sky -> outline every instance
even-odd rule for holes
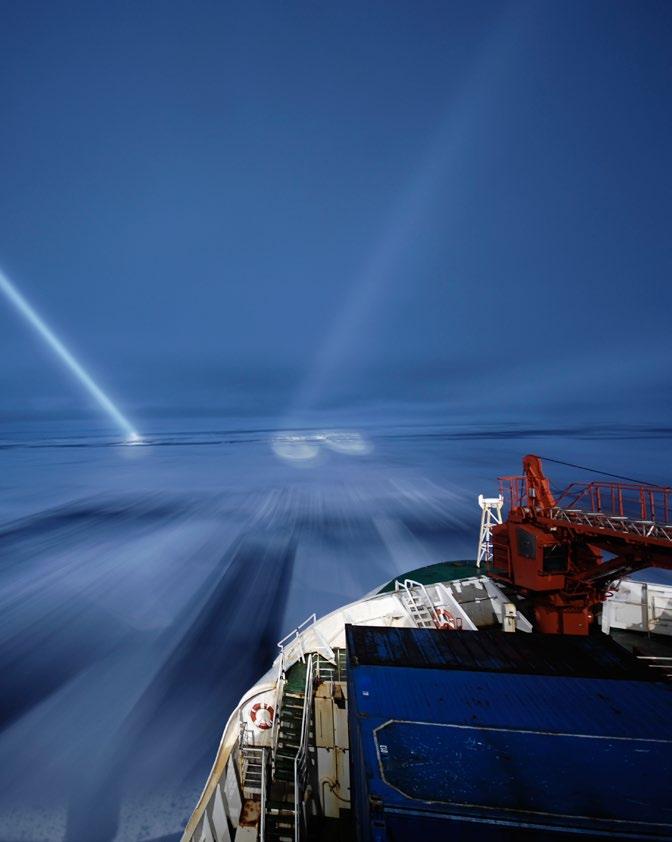
[[[0,677],[0,820],[19,840],[177,840],[208,771],[227,711],[275,655],[275,642],[310,613],[330,610],[423,563],[473,557],[479,521],[477,493],[497,494],[496,475],[517,472],[523,452],[542,453],[555,488],[590,477],[578,465],[668,484],[672,444],[669,323],[672,304],[672,3],[649,0],[515,0],[303,2],[0,0]],[[15,305],[20,294],[52,332],[49,346]],[[116,421],[85,388],[88,375],[116,406]],[[109,447],[136,430],[146,447]]]
[[[142,429],[164,416],[263,417],[271,424],[301,423],[314,410],[389,418],[420,415],[471,423],[667,425],[672,402],[668,385],[672,194],[672,6],[664,2],[579,2],[195,3],[5,2],[0,31],[0,267],[87,369]],[[7,301],[0,300],[0,425],[11,429],[27,419],[70,419],[83,424],[100,411]]]

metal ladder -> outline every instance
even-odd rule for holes
[[[262,793],[262,783],[265,771],[264,767],[265,759],[263,747],[252,746],[244,743],[240,744],[241,761],[241,773],[242,787],[244,791],[251,793]]]
[[[284,691],[282,707],[278,715],[279,719],[277,744],[273,758],[273,772],[270,797],[265,805],[266,815],[266,842],[293,842],[296,831],[296,817],[294,805],[295,795],[295,777],[294,772],[296,756],[300,748],[303,713],[306,702],[304,693],[289,692]]]
[[[239,741],[240,779],[243,798],[259,801],[262,805],[266,803],[268,760],[268,747],[254,745],[254,736],[247,728],[245,723],[241,723]],[[263,841],[266,837],[265,828],[267,819],[263,808],[260,815],[259,838]]]
[[[395,580],[395,590],[398,594],[403,606],[417,628],[437,628],[436,614],[431,600],[424,585],[411,579],[405,579],[403,583]]]

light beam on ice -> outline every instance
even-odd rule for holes
[[[10,302],[37,332],[105,411],[125,435],[127,443],[140,443],[140,437],[126,417],[119,410],[48,326],[41,317],[4,274],[0,270],[0,289]]]

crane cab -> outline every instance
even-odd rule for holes
[[[561,542],[553,533],[529,523],[509,521],[493,529],[493,556],[492,575],[496,578],[502,578],[520,588],[535,591],[555,591],[564,589],[569,564],[570,546],[565,542]]]

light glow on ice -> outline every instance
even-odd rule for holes
[[[326,448],[339,453],[354,456],[366,455],[372,451],[372,445],[357,431],[317,431],[310,433],[281,433],[272,438],[272,447],[276,455],[284,460],[302,463],[310,462],[317,458],[322,448]]]

